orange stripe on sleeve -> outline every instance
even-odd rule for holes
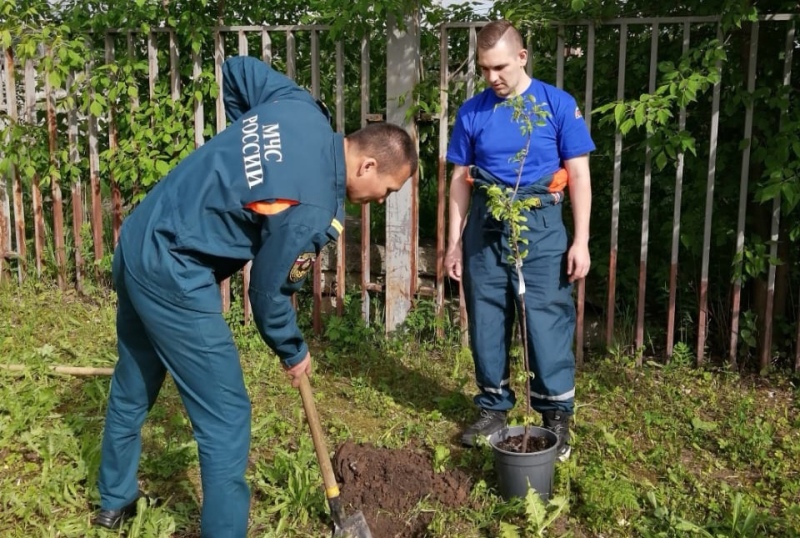
[[[294,205],[298,205],[298,201],[287,199],[277,199],[273,201],[259,201],[248,204],[245,207],[257,213],[264,215],[274,215],[283,211]]]
[[[568,184],[569,180],[568,172],[563,167],[556,172],[554,174],[548,189],[550,193],[555,192],[561,192],[565,189]]]

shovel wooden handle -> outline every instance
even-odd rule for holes
[[[318,414],[316,408],[311,387],[308,378],[305,374],[301,374],[299,387],[306,416],[316,453],[319,465],[321,469],[326,496],[329,500],[338,498],[340,491],[334,473],[326,445]]]
[[[112,376],[115,368],[105,367],[82,367],[56,365],[47,367],[52,373],[77,376]],[[15,372],[19,372],[23,373],[32,369],[22,364],[1,364],[0,369]]]

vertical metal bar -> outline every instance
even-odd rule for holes
[[[33,209],[34,231],[35,263],[37,277],[41,279],[45,240],[45,228],[43,212],[43,200],[40,188],[40,176],[37,170],[34,176],[31,180],[32,202]],[[36,115],[35,111],[36,103],[36,77],[34,65],[31,59],[26,59],[24,67],[25,99],[25,111],[24,120],[31,125],[36,124]]]
[[[413,45],[416,54],[412,54],[413,60],[413,71],[409,69],[410,84],[405,93],[410,97],[405,105],[401,106],[395,122],[406,127],[415,143],[416,153],[419,154],[419,142],[417,121],[416,117],[408,119],[408,107],[414,104],[413,89],[419,81],[420,60],[419,56],[421,52],[419,23],[421,18],[417,9],[414,14],[407,16],[407,27],[406,32],[408,39],[406,47]],[[418,169],[409,181],[411,185],[410,202],[411,209],[410,228],[410,240],[408,258],[410,265],[408,272],[408,285],[407,292],[409,297],[412,301],[416,297],[419,283],[418,255],[419,249],[419,190],[420,174]],[[392,112],[390,108],[387,112],[387,119]],[[409,302],[408,310],[413,306]],[[405,319],[406,312],[400,322]]]
[[[126,36],[127,44],[128,61],[133,63],[137,57],[137,52],[134,40],[134,31],[128,31]],[[135,113],[138,109],[140,105],[139,93],[137,91],[130,99],[130,112],[131,122],[135,122]],[[151,94],[153,90],[149,88],[149,94]]]
[[[204,144],[204,105],[202,95],[194,98],[194,143],[196,149]],[[200,51],[192,51],[192,78],[195,84],[199,83],[202,73],[202,69]]]
[[[556,65],[556,87],[563,90],[564,78],[565,52],[565,39],[564,34],[565,28],[563,24],[557,24],[557,42]]]
[[[444,306],[444,260],[446,248],[446,221],[445,206],[447,202],[447,175],[446,158],[448,134],[448,99],[449,95],[448,30],[443,24],[440,28],[440,108],[438,116],[439,140],[438,150],[437,187],[436,267],[435,300],[437,318],[444,319],[446,312]],[[443,337],[443,325],[441,322],[437,328],[437,337]]]
[[[262,41],[262,58],[265,63],[271,64],[272,60],[272,45],[271,38],[268,32],[265,27],[262,27],[261,35]]]
[[[156,37],[154,32],[149,32],[147,39],[148,63],[148,71],[149,95],[151,100],[153,100],[155,95],[155,84],[158,71],[158,61],[156,41]]]
[[[128,31],[127,36],[127,48],[128,56],[131,61],[136,57],[136,53],[134,39],[134,31]],[[134,112],[139,106],[139,99],[138,93],[131,98],[131,108]]]
[[[84,262],[82,253],[83,241],[81,230],[83,225],[82,184],[80,173],[71,178],[72,221],[75,265],[75,284],[78,291],[83,290]],[[74,71],[70,71],[67,80],[67,88],[73,100],[73,104],[68,111],[68,157],[71,164],[76,167],[80,161],[78,146],[77,99],[74,91],[75,79]]]
[[[296,78],[296,49],[295,36],[293,31],[287,29],[286,36],[287,59],[286,70],[286,75],[293,80]]]
[[[587,53],[586,76],[585,90],[584,117],[588,129],[591,134],[591,128],[595,55],[595,26],[593,22],[589,22],[587,29],[588,30],[587,39]],[[576,315],[575,344],[576,348],[575,355],[577,368],[583,366],[584,360],[585,318],[585,289],[586,291],[585,279],[582,279],[577,282],[576,289]]]
[[[251,283],[252,259],[245,264],[245,265],[242,271],[243,289],[243,321],[245,325],[249,324],[252,316],[252,306],[249,295],[250,283]]]
[[[195,148],[201,147],[204,143],[204,105],[202,95],[198,96],[196,95],[194,99],[194,144]],[[202,70],[200,50],[192,50],[192,78],[195,84],[199,82],[202,75]],[[247,324],[249,320],[249,303],[247,293],[247,282],[245,279],[244,294],[245,298],[244,309],[244,323]]]
[[[640,250],[640,258],[635,343],[636,349],[640,350],[644,344],[645,307],[649,232],[649,221],[652,173],[652,152],[648,144],[645,150],[645,164],[642,209],[642,220]],[[656,86],[659,24],[655,22],[652,27],[649,84],[649,93],[654,94]],[[636,353],[636,366],[642,366],[642,353]]]
[[[795,363],[794,368],[795,372],[800,371],[800,320],[798,320],[797,325],[796,345],[795,358]]]
[[[590,133],[592,126],[592,119],[593,83],[594,75],[596,43],[595,42],[595,22],[588,23],[587,48],[587,61],[586,68],[587,74],[585,90],[585,103],[584,118]]]
[[[762,371],[768,366],[771,359],[771,352],[773,336],[773,316],[776,273],[776,264],[770,263],[768,268],[767,287],[767,295],[765,308],[764,331],[759,361],[760,370]],[[787,27],[784,56],[783,87],[789,89],[791,82],[793,55],[793,49],[795,37],[795,21],[788,21]],[[781,195],[779,191],[773,201],[770,246],[770,260],[778,259],[778,246],[780,226]],[[787,108],[780,113],[778,133],[782,132],[784,114],[788,112],[788,101]],[[800,318],[797,324],[800,328]],[[796,345],[800,346],[800,342]]]
[[[244,267],[243,276],[244,300],[244,323],[248,325],[252,312],[252,307],[249,296],[249,291],[252,267],[252,262],[248,262]],[[262,59],[266,64],[271,64],[272,60],[272,44],[270,35],[265,26],[262,26],[261,35],[261,51]],[[297,309],[296,296],[292,295],[292,303],[295,309]]]
[[[475,90],[477,51],[477,33],[475,25],[469,27],[467,70],[466,99],[471,98],[474,94]],[[468,321],[463,281],[459,281],[459,323],[461,335],[461,344],[466,347],[469,343]],[[529,51],[529,59],[531,55]]]
[[[370,231],[370,220],[371,216],[369,204],[362,204],[361,209],[361,285],[362,313],[365,323],[370,323],[370,304],[371,298],[369,288],[371,277],[371,269],[370,248],[371,244]],[[370,63],[369,38],[366,34],[361,41],[361,127],[367,126],[370,103],[369,99],[370,91]]]
[[[90,112],[88,118],[88,136],[91,201],[91,221],[93,240],[94,261],[97,262],[103,258],[103,229],[102,202],[99,169],[98,118]],[[92,62],[87,63],[87,77],[91,79]],[[94,99],[94,89],[90,86],[90,100]],[[95,273],[99,276],[99,266],[96,266]]]
[[[11,239],[11,209],[8,196],[8,177],[4,175],[0,177],[0,282],[5,281],[7,257],[12,250]],[[21,280],[21,275],[17,278]]]
[[[170,29],[169,36],[170,73],[170,84],[171,94],[173,101],[179,102],[181,89],[179,67],[179,51],[177,46],[175,32]]]
[[[668,359],[673,355],[675,328],[678,262],[680,239],[682,192],[682,187],[684,172],[685,154],[682,149],[677,156],[674,205],[673,214],[672,240],[669,285],[668,313],[666,343],[666,354]],[[690,22],[683,22],[683,35],[682,54],[686,55],[689,49],[690,41]],[[679,112],[679,128],[681,132],[685,130],[687,113],[685,105],[682,105]]]
[[[744,246],[744,232],[747,207],[750,158],[752,144],[753,104],[752,98],[755,90],[756,67],[758,48],[759,22],[753,20],[751,28],[748,68],[747,91],[749,96],[746,107],[744,133],[743,137],[747,144],[742,153],[739,206],[737,229],[735,258],[732,266],[734,273],[741,271]],[[729,359],[732,366],[736,366],[742,280],[740,274],[734,278],[732,297],[731,328]]]
[[[337,41],[335,50],[336,58],[336,86],[335,90],[336,106],[336,128],[338,132],[345,133],[345,99],[344,95],[345,73],[345,63],[343,45],[342,41]],[[339,316],[344,314],[344,303],[346,288],[346,222],[341,222],[343,227],[336,244],[337,259],[336,276],[336,311]]]
[[[9,200],[8,192],[9,178],[14,176],[13,165],[8,176],[0,176],[0,282],[4,281],[6,274],[6,267],[7,253],[12,251],[11,224],[11,206]],[[0,61],[0,111],[6,109],[6,73],[5,62],[6,56],[4,51],[3,57],[3,61]],[[22,275],[18,265],[18,278],[21,284],[22,279]],[[3,156],[4,152],[0,146],[0,156]],[[7,122],[1,121],[0,127],[4,126]]]
[[[240,29],[238,32],[238,54],[241,56],[248,56],[248,42],[247,37],[245,31]]]
[[[216,100],[216,132],[220,134],[226,127],[226,119],[222,91],[222,65],[224,61],[224,44],[223,37],[219,29],[215,29],[214,36],[215,47],[214,52],[215,79],[218,86],[218,94]],[[230,308],[230,279],[224,279],[220,284],[220,290],[224,312],[228,312]]]
[[[26,275],[27,251],[25,232],[24,199],[22,183],[17,168],[13,165],[10,170],[10,176],[12,180],[15,237],[18,260],[18,280],[21,284]],[[6,82],[6,107],[10,122],[14,124],[18,119],[17,98],[14,56],[12,48],[8,48],[5,52]],[[10,231],[7,231],[8,238],[4,243],[7,247],[10,242]],[[4,263],[3,259],[0,263]]]
[[[468,48],[467,67],[466,94],[467,99],[471,98],[474,94],[475,90],[476,74],[477,48],[477,34],[475,26],[470,26],[469,29]]]
[[[113,172],[109,168],[109,180],[111,188],[112,204],[112,216],[113,246],[117,244],[122,223],[121,194],[119,186],[113,175]],[[115,117],[116,113],[114,103],[109,101],[107,121],[108,125],[108,135],[109,147],[112,159],[118,148],[118,131]],[[112,33],[106,33],[105,38],[105,61],[107,65],[112,65],[115,61],[115,53],[113,37]]]
[[[526,68],[527,73],[529,76],[533,76],[533,52],[534,54],[533,45],[533,38],[531,32],[529,31],[526,36],[527,63]]]
[[[249,296],[249,292],[251,280],[252,264],[252,259],[245,264],[242,271],[243,315],[243,320],[244,324],[249,324],[252,313],[252,307]],[[245,31],[240,29],[238,32],[238,54],[241,56],[249,56],[249,49],[247,37]]]
[[[705,219],[700,290],[698,324],[698,341],[696,353],[696,363],[700,366],[704,361],[708,315],[708,274],[710,253],[711,231],[713,208],[713,200],[715,180],[718,135],[722,66],[719,59],[716,66],[719,77],[713,88],[712,103],[712,113],[710,131],[710,142],[706,197]],[[717,33],[720,42],[722,38],[721,27],[718,26]]]
[[[312,281],[313,296],[312,325],[315,334],[319,335],[322,331],[322,321],[321,317],[322,301],[322,277],[321,256],[316,256],[313,266],[313,276]],[[311,35],[311,92],[314,97],[319,99],[320,95],[319,52],[318,37],[317,32],[312,30]]]
[[[311,60],[312,64],[311,77],[311,92],[315,97],[319,98],[320,92],[320,79],[319,56],[319,36],[317,30],[311,30]]]
[[[60,289],[65,289],[67,276],[66,249],[64,232],[63,199],[58,178],[54,173],[50,175],[50,189],[52,200],[53,235],[55,251],[55,260],[57,271],[57,281]],[[55,99],[49,73],[45,71],[44,76],[46,117],[48,132],[48,139],[49,161],[51,168],[55,168],[57,161],[57,143],[56,139],[57,133],[57,126],[55,106]],[[46,51],[47,56],[52,57],[52,50],[48,47]]]
[[[619,222],[620,200],[621,158],[622,150],[622,134],[618,131],[615,136],[614,168],[613,174],[612,214],[609,265],[608,288],[606,339],[606,345],[611,346],[614,336],[615,301]],[[618,74],[617,98],[620,102],[624,99],[625,71],[627,48],[627,23],[621,23],[620,28],[620,36]]]
[[[419,230],[419,185],[420,177],[419,170],[410,178],[411,188],[411,192],[410,207],[411,205],[409,256],[410,267],[409,271],[408,290],[409,297],[413,300],[417,293],[419,277],[418,264]],[[416,153],[419,154],[419,143],[416,119],[411,119],[408,123],[407,128],[413,131],[411,134],[416,148]],[[407,94],[412,95],[411,90]],[[409,304],[409,309],[411,308],[411,304]]]

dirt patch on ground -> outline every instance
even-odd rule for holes
[[[425,499],[431,503],[438,503],[445,507],[454,508],[468,504],[471,480],[467,474],[457,469],[434,474],[432,459],[429,454],[413,449],[392,449],[378,448],[368,444],[358,444],[348,441],[337,449],[333,462],[334,470],[340,483],[341,495],[348,516],[358,510],[363,512],[374,538],[425,538],[432,513],[415,510],[420,500]]]

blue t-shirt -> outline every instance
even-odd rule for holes
[[[512,121],[512,107],[500,105],[506,100],[496,96],[492,88],[488,88],[467,101],[459,108],[447,153],[447,160],[453,164],[467,166],[476,165],[512,186],[516,184],[520,162],[511,162],[525,145],[527,138],[522,134],[521,125]],[[596,149],[575,99],[566,92],[533,78],[528,88],[522,95],[528,107],[532,106],[528,97],[533,96],[536,104],[548,115],[544,119],[545,125],[534,127],[529,152],[523,167],[520,185],[529,185],[553,174],[563,167],[563,161],[591,152]]]

